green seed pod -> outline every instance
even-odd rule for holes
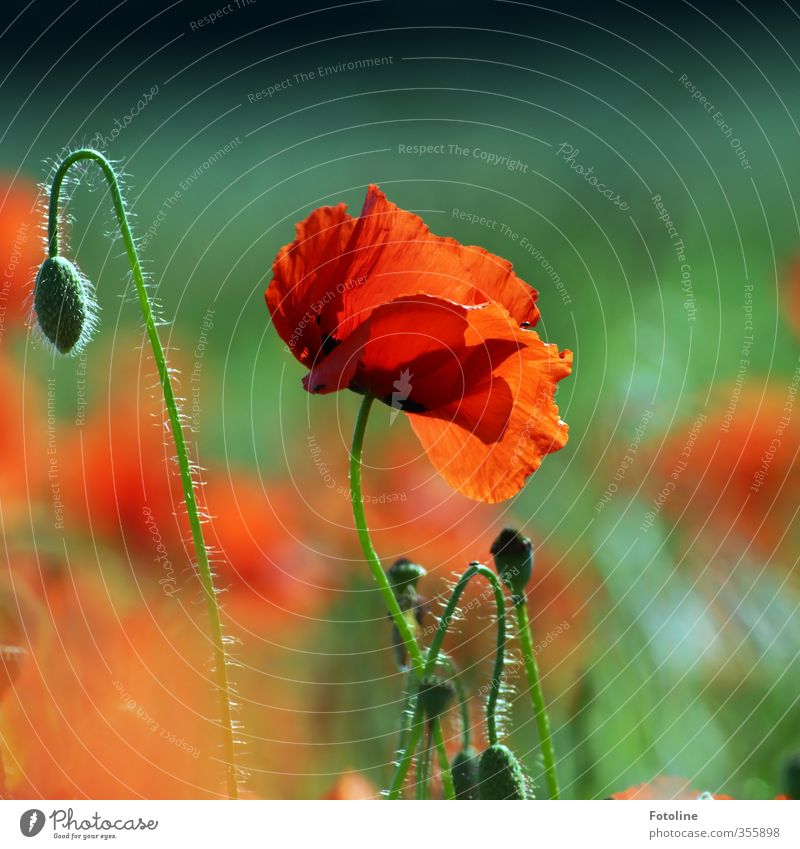
[[[449,706],[454,696],[454,689],[451,683],[436,676],[432,676],[421,683],[419,691],[419,699],[426,717],[430,720],[437,718],[443,714]]]
[[[451,772],[457,800],[479,800],[479,755],[475,749],[470,747],[459,752],[454,758],[451,765]]]
[[[800,754],[796,754],[788,759],[784,767],[783,774],[784,793],[792,800],[800,800]]]
[[[412,631],[416,635],[428,610],[428,603],[412,590],[410,594],[398,596],[398,602],[402,612]],[[405,644],[396,625],[392,622],[391,631],[393,648],[397,665],[402,669],[406,668],[408,658]]]
[[[523,800],[527,798],[526,787],[526,778],[519,761],[510,749],[503,745],[498,744],[487,748],[481,755],[479,764],[480,796],[481,800]]]
[[[412,562],[405,558],[400,558],[387,571],[387,576],[394,592],[396,597],[415,597],[417,585],[420,578],[426,576],[426,570],[420,565]]]
[[[69,353],[88,339],[94,324],[94,308],[88,283],[74,264],[62,256],[48,257],[42,264],[36,278],[34,294],[34,304],[38,325],[46,338],[63,354]]]
[[[526,587],[532,575],[534,556],[532,541],[513,528],[504,528],[494,542],[490,550],[494,558],[496,569],[501,579],[510,590],[515,599],[515,603],[519,600],[524,599]]]

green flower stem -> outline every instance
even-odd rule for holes
[[[460,678],[460,671],[454,661],[448,657],[446,662],[459,704],[462,726],[462,748],[467,749],[471,743],[471,732],[468,697],[466,691]]]
[[[52,259],[59,253],[58,220],[59,195],[65,175],[75,163],[89,159],[99,165],[108,183],[114,208],[130,264],[145,325],[156,363],[175,446],[183,491],[197,563],[196,568],[205,599],[210,631],[214,652],[214,663],[223,734],[228,796],[232,799],[238,798],[238,785],[236,765],[231,693],[227,670],[227,658],[222,629],[220,611],[196,500],[188,453],[181,423],[179,410],[174,393],[165,356],[156,327],[133,237],[129,226],[124,202],[116,175],[109,161],[100,152],[90,149],[80,149],[67,156],[59,166],[54,177],[49,203],[48,228],[48,254]]]
[[[438,758],[444,795],[447,800],[455,800],[455,791],[442,728],[441,722],[436,720],[432,735]]]
[[[418,680],[422,680],[423,657],[410,626],[401,609],[371,541],[364,508],[361,475],[364,436],[367,422],[373,399],[371,395],[365,395],[359,410],[354,430],[350,460],[350,479],[351,499],[356,527],[360,543],[371,572],[393,621],[404,644],[413,669]]]
[[[427,733],[427,738],[423,738],[423,747],[421,755],[418,762],[418,773],[416,777],[416,799],[421,800],[430,799],[430,767],[432,743],[432,722],[428,724]]]
[[[410,626],[399,605],[372,543],[365,515],[361,476],[364,435],[373,397],[365,394],[359,410],[354,430],[350,458],[350,484],[351,498],[356,528],[362,549],[373,577],[405,647],[418,683],[425,679],[423,656]],[[439,733],[434,736],[440,763],[447,761],[443,736],[439,728]],[[443,773],[443,782],[448,798],[455,798],[449,767]],[[417,746],[419,739],[412,733],[412,740]],[[405,750],[413,756],[413,748]]]
[[[398,758],[408,745],[408,739],[412,727],[414,703],[414,697],[416,686],[416,677],[414,673],[409,672],[403,703],[402,719],[400,732],[397,749]]]
[[[491,585],[494,592],[498,618],[496,649],[492,683],[486,709],[487,723],[491,744],[497,743],[497,735],[495,714],[502,677],[506,637],[505,610],[505,600],[502,586],[494,572],[479,563],[473,563],[468,567],[455,586],[446,606],[428,652],[423,672],[423,679],[432,674],[436,666],[446,632],[453,617],[458,603],[469,581],[476,575],[481,574]],[[419,735],[413,732],[406,750],[400,755],[389,791],[389,799],[397,798],[415,750],[419,742]],[[443,772],[443,783],[449,781],[452,786],[452,777],[448,769],[446,779]],[[437,733],[441,735],[440,725]],[[438,753],[441,759],[441,747]]]
[[[529,685],[529,690],[542,750],[548,791],[550,799],[560,799],[560,792],[555,763],[555,756],[546,706],[540,682],[538,669],[533,649],[531,630],[525,600],[523,598],[515,601],[515,606],[520,644]]]
[[[496,715],[496,707],[499,696],[499,690],[502,680],[506,639],[505,602],[502,586],[495,573],[480,563],[472,563],[463,574],[454,588],[440,621],[429,650],[427,664],[431,666],[431,673],[436,662],[448,627],[452,619],[461,596],[470,580],[476,575],[482,575],[491,585],[494,592],[497,611],[497,630],[495,660],[492,682],[486,708],[487,725],[490,744],[497,744]],[[426,669],[426,676],[430,672]]]
[[[399,757],[393,777],[387,793],[387,799],[392,800],[398,799],[415,751],[421,739],[424,728],[424,724],[422,720],[422,708],[418,700],[417,702],[411,726],[411,734],[405,749],[399,753]]]

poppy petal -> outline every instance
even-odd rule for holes
[[[544,343],[535,332],[517,330],[524,343],[516,354],[507,358],[477,386],[460,404],[426,413],[408,413],[411,424],[432,464],[451,487],[469,497],[480,501],[497,502],[510,498],[522,488],[526,480],[540,465],[545,455],[564,447],[568,438],[568,426],[560,419],[554,396],[557,382],[571,373],[572,353]],[[497,304],[471,313],[470,332],[484,333],[486,338],[496,337],[504,322],[508,333],[508,319]],[[485,434],[500,430],[500,434],[496,441],[487,444]],[[503,397],[507,391],[511,396],[510,410]]]
[[[479,247],[462,245],[456,239],[433,235],[420,217],[395,206],[376,185],[370,185],[362,211],[347,248],[351,255],[347,278],[364,284],[349,287],[344,296],[344,310],[337,337],[344,338],[377,306],[400,296],[422,292],[470,306],[492,301],[501,303],[517,323],[535,324],[540,317],[535,301],[539,294],[515,274],[511,263]]]
[[[327,206],[317,209],[303,221],[297,224],[295,240],[281,249],[273,264],[273,279],[265,296],[276,330],[292,352],[303,364],[308,365],[322,348],[326,337],[335,329],[335,320],[344,290],[342,265],[346,260],[345,249],[356,221],[346,211],[346,205],[342,203],[334,207]]]

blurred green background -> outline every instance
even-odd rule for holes
[[[293,237],[293,224],[319,205],[346,201],[355,215],[369,183],[378,183],[397,205],[420,213],[433,231],[498,253],[540,292],[543,337],[575,352],[575,374],[559,386],[558,405],[572,432],[568,447],[548,459],[514,502],[488,514],[475,557],[485,557],[493,535],[511,516],[545,545],[566,583],[588,581],[586,618],[565,661],[555,646],[548,684],[566,796],[601,797],[664,773],[686,776],[698,787],[742,797],[774,797],[781,765],[798,741],[798,586],[793,478],[799,431],[793,417],[770,474],[781,477],[765,520],[789,498],[780,542],[760,543],[746,518],[753,505],[734,473],[748,442],[718,429],[739,379],[734,421],[745,435],[762,420],[764,397],[785,397],[799,360],[790,265],[799,250],[798,70],[792,46],[800,39],[800,19],[782,4],[673,6],[571,3],[550,11],[520,3],[416,4],[364,3],[334,11],[293,10],[287,22],[260,0],[201,27],[191,27],[213,7],[186,3],[102,10],[81,1],[61,19],[36,2],[6,32],[8,74],[0,89],[5,128],[0,141],[0,170],[42,181],[61,150],[98,139],[126,173],[126,194],[171,346],[191,356],[208,309],[215,312],[205,354],[199,456],[302,488],[316,485],[306,446],[307,433],[329,432],[343,462],[356,398],[307,396],[300,387],[302,372],[270,327],[263,297],[276,251]],[[292,643],[297,652],[270,654],[271,671],[297,681],[314,722],[316,755],[300,764],[261,764],[266,770],[304,774],[302,795],[319,795],[341,769],[359,769],[378,785],[386,782],[401,683],[385,648],[386,626],[365,569],[348,568],[341,596]],[[70,250],[97,285],[103,343],[87,350],[90,398],[102,395],[106,379],[126,381],[121,351],[109,350],[116,333],[126,346],[141,322],[125,286],[127,267],[100,177],[88,173],[73,192]],[[25,366],[26,380],[75,380],[75,359],[57,362],[20,336],[5,342]],[[651,527],[641,530],[699,415],[707,416],[702,445]],[[523,699],[512,699],[519,725],[508,737],[537,776],[536,734]],[[742,511],[708,508],[740,485]],[[348,558],[335,537],[323,545],[332,570]],[[647,423],[629,466],[618,475],[644,415]],[[518,161],[514,169],[488,163],[481,152]],[[439,154],[402,153],[413,145],[441,145]],[[487,660],[469,679],[476,689],[487,676]],[[577,165],[620,199],[610,201]],[[375,417],[372,451],[379,454],[379,420]],[[752,337],[747,366],[741,369],[743,343]],[[424,552],[412,523],[403,532]],[[397,442],[415,439],[404,422]],[[309,528],[323,520],[309,507]],[[321,77],[319,67],[345,65]]]

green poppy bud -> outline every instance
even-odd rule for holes
[[[792,800],[800,800],[800,754],[796,754],[790,757],[784,767],[783,781],[785,794]]]
[[[459,752],[454,758],[451,765],[451,772],[455,791],[456,799],[461,800],[479,800],[479,755],[475,749],[469,747]]]
[[[520,763],[511,750],[505,746],[498,744],[487,748],[481,755],[479,764],[480,796],[481,800],[523,800],[527,798],[526,788],[527,784],[525,775]]]
[[[396,561],[387,571],[387,576],[395,594],[399,598],[402,596],[415,596],[417,585],[420,578],[426,576],[426,570],[420,565],[412,562],[404,557]]]
[[[419,699],[426,717],[430,720],[436,719],[444,713],[449,706],[454,696],[454,689],[451,683],[436,676],[432,676],[420,684]]]
[[[94,306],[89,285],[76,266],[62,256],[48,257],[42,264],[36,277],[34,295],[34,307],[39,328],[60,353],[67,354],[79,347],[88,339],[94,324]]]
[[[494,542],[490,550],[494,558],[496,569],[501,579],[510,590],[516,603],[525,597],[525,589],[532,575],[534,556],[532,541],[513,528],[504,528]]]
[[[428,610],[428,603],[412,590],[410,594],[398,596],[398,603],[413,634],[417,635],[424,618]],[[408,658],[405,644],[396,625],[392,622],[391,630],[392,636],[392,643],[395,654],[395,659],[398,667],[402,669],[406,668]]]

